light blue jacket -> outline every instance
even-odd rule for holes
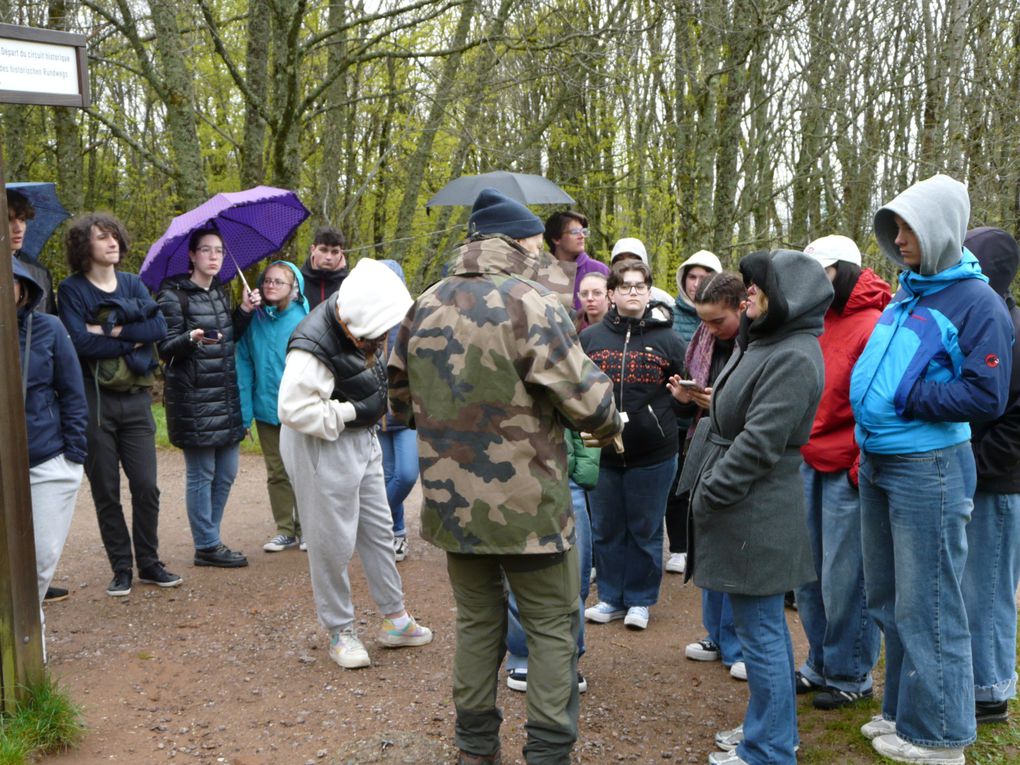
[[[241,395],[242,419],[246,428],[251,426],[252,419],[272,425],[280,425],[277,413],[278,393],[283,372],[288,341],[294,329],[308,313],[307,301],[304,296],[304,282],[300,270],[294,265],[285,261],[275,261],[272,265],[278,264],[285,265],[294,273],[298,294],[282,312],[271,306],[265,306],[256,311],[250,326],[237,345],[236,358],[237,376]],[[260,288],[265,271],[257,283]]]
[[[900,266],[906,265],[895,243],[895,215],[908,223],[920,241],[921,263],[901,272],[899,290],[881,316],[851,375],[850,399],[857,425],[854,433],[862,451],[883,454],[902,454],[926,452],[966,442],[970,437],[970,421],[993,419],[1002,413],[1006,405],[1011,374],[1013,327],[1004,303],[988,285],[975,256],[961,246],[970,208],[965,187],[946,176],[936,176],[911,187],[876,214],[876,236],[884,254]]]

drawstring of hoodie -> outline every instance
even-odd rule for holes
[[[27,402],[27,389],[29,369],[33,323],[33,311],[29,308],[26,320],[26,337],[24,354],[22,362],[23,366],[22,375],[23,400]]]

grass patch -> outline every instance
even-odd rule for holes
[[[22,765],[39,756],[61,752],[77,744],[83,735],[84,729],[81,719],[81,711],[48,675],[41,684],[29,690],[13,714],[0,716],[0,765]]]
[[[172,448],[167,432],[165,410],[162,403],[153,403],[152,410],[156,425],[156,445],[160,448]],[[253,427],[251,431],[251,437],[242,439],[240,447],[241,452],[261,455],[262,451],[258,438],[257,430]],[[1,760],[0,765],[4,765]]]

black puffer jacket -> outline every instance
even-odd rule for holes
[[[159,344],[160,354],[165,363],[166,382],[164,394],[169,441],[180,448],[224,446],[239,442],[244,435],[235,363],[235,337],[239,337],[250,322],[250,316],[239,309],[231,317],[229,297],[216,279],[207,291],[197,285],[186,275],[168,278],[162,285],[156,299],[168,325],[168,334]],[[190,331],[199,328],[207,332],[216,329],[222,336],[219,343],[194,345],[189,338]]]

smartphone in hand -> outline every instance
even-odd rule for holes
[[[220,338],[220,334],[218,330],[214,329],[204,330],[204,339],[213,342],[217,342]]]
[[[701,393],[705,392],[705,388],[696,382],[692,380],[679,380],[678,383],[681,387],[694,391]]]

